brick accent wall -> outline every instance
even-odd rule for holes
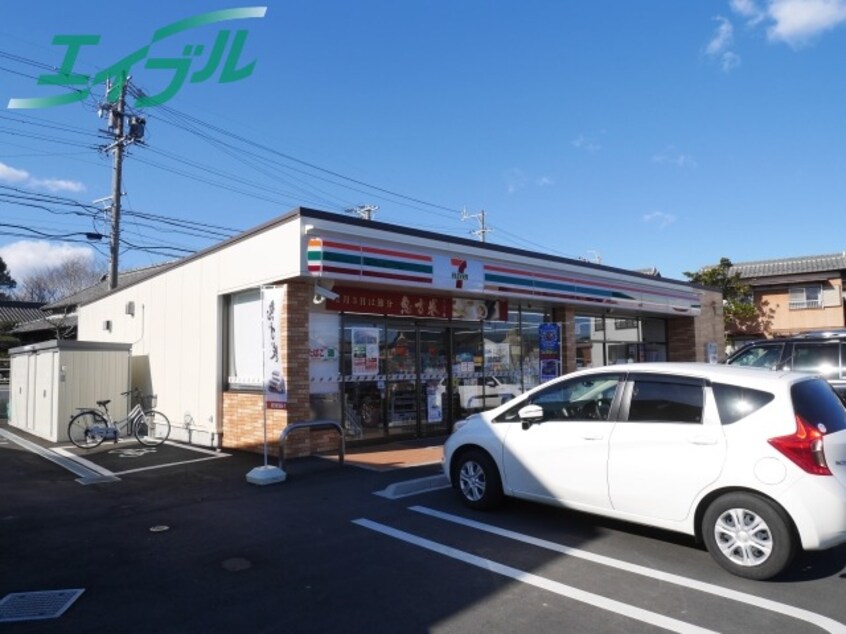
[[[285,302],[280,317],[279,331],[283,342],[282,351],[282,364],[288,390],[287,410],[267,410],[267,436],[269,452],[278,456],[278,440],[283,429],[291,422],[310,420],[308,350],[309,310],[313,292],[311,283],[304,281],[288,282]],[[222,440],[223,447],[228,448],[263,453],[264,444],[262,394],[257,392],[232,391],[223,393]],[[337,446],[337,435],[332,432],[309,433],[304,431],[291,434],[286,447],[286,457],[309,455],[314,450],[332,449]]]
[[[723,360],[725,356],[725,331],[723,317],[722,295],[718,292],[706,291],[703,297],[701,313],[699,317],[676,317],[668,320],[668,361],[707,361],[706,354],[706,343],[715,342],[717,346],[718,360]]]

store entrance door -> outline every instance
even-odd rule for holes
[[[448,330],[442,326],[389,323],[387,328],[386,381],[388,434],[393,435],[410,435],[418,437],[442,434],[449,429],[443,406],[443,393],[448,385]]]

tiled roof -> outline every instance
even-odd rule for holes
[[[38,302],[30,302],[7,300],[0,300],[0,324],[15,324],[36,319],[43,318],[45,314],[41,309],[42,303]]]
[[[105,295],[110,292],[108,278],[104,278],[100,282],[78,292],[60,299],[43,307],[48,311],[54,311],[91,302]],[[118,287],[133,283],[154,275],[173,263],[167,263],[121,272],[118,277]]]
[[[45,331],[55,331],[57,324],[62,330],[67,329],[76,328],[78,321],[76,313],[52,320],[46,317],[20,323],[11,330],[11,334],[18,334]]]
[[[846,251],[842,253],[758,261],[737,263],[730,269],[730,274],[739,273],[741,278],[751,278],[779,276],[842,270],[846,270]]]

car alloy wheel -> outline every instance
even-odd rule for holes
[[[496,465],[487,454],[480,450],[471,450],[461,455],[458,459],[456,466],[456,475],[458,488],[463,502],[469,507],[477,509],[484,509],[491,508],[500,502],[503,495],[501,481]]]

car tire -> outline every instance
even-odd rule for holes
[[[702,523],[702,534],[708,551],[719,565],[737,576],[757,580],[769,579],[779,574],[790,564],[797,550],[797,540],[785,512],[773,503],[758,495],[737,492],[724,495],[715,500],[706,510]]]
[[[457,460],[454,472],[455,476],[454,480],[456,488],[463,503],[472,509],[483,510],[494,508],[503,500],[503,492],[500,475],[494,462],[488,454],[480,450],[473,449],[461,454]]]

